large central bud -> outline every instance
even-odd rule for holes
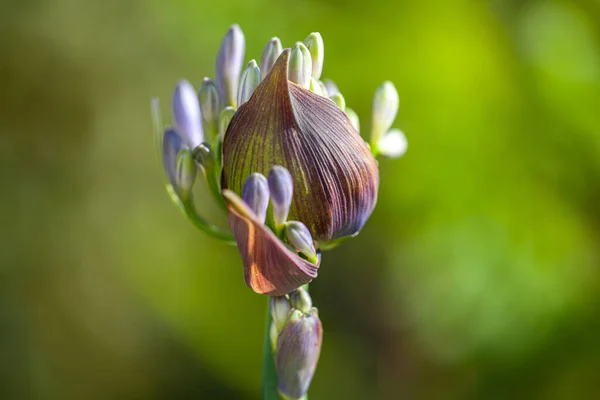
[[[256,90],[248,102],[240,106],[227,129],[223,144],[223,163],[222,186],[240,195],[246,178],[255,171],[266,175],[272,166],[279,165],[286,167],[293,177],[294,191],[290,214],[290,219],[301,221],[308,227],[314,239],[323,244],[329,241],[358,233],[370,215],[376,203],[379,180],[377,164],[368,147],[353,126],[347,116],[334,102],[288,80],[288,66],[291,50],[285,49],[269,74]]]

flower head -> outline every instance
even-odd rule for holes
[[[197,91],[188,81],[180,80],[174,91],[172,104],[173,126],[162,130],[157,102],[153,101],[153,115],[168,182],[168,189],[174,201],[197,227],[217,237],[235,242],[242,256],[246,282],[255,292],[279,296],[287,294],[315,278],[321,261],[321,251],[360,231],[375,207],[379,182],[378,166],[374,156],[399,157],[406,149],[406,139],[400,131],[391,127],[398,110],[398,95],[392,83],[387,81],[377,89],[374,99],[370,144],[359,135],[359,116],[350,108],[337,85],[329,79],[323,79],[324,44],[321,35],[315,32],[285,50],[277,37],[273,37],[263,49],[259,64],[252,59],[244,70],[245,38],[239,26],[233,24],[228,31],[218,51],[215,80],[205,77]],[[231,233],[223,231],[200,216],[193,200],[192,189],[196,176],[203,176],[216,200],[227,212]]]
[[[258,87],[248,102],[240,107],[234,116],[225,135],[223,146],[223,165],[222,186],[240,194],[243,182],[253,172],[267,173],[273,165],[282,165],[290,171],[294,185],[294,194],[290,209],[290,217],[304,223],[317,241],[325,242],[342,237],[356,234],[363,226],[375,206],[379,181],[377,164],[368,147],[356,131],[345,113],[330,100],[288,80],[288,68],[292,51],[285,49],[268,76]],[[302,54],[303,45],[299,46],[298,54]]]

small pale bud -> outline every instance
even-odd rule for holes
[[[221,112],[219,119],[218,125],[217,146],[217,156],[219,161],[219,165],[221,164],[222,154],[222,147],[225,134],[230,122],[233,117],[235,113],[235,109],[232,107],[225,107]]]
[[[312,59],[309,51],[303,43],[297,42],[291,52],[289,61],[288,78],[291,81],[305,88],[309,88],[312,71]]]
[[[181,80],[177,85],[174,92],[172,102],[173,119],[175,125],[183,140],[187,143],[189,147],[195,147],[203,141],[203,136],[200,107],[196,91],[192,85],[187,80]]]
[[[252,173],[246,180],[242,192],[242,198],[254,212],[261,223],[265,222],[269,199],[269,189],[266,177],[259,173]]]
[[[311,77],[310,82],[310,90],[315,93],[319,95],[324,97],[328,97],[327,91],[323,84],[318,80],[313,77]]]
[[[393,158],[397,158],[402,156],[406,152],[408,145],[407,140],[403,132],[397,129],[392,129],[381,137],[377,144],[378,153],[386,157]]]
[[[172,128],[167,128],[163,134],[162,143],[162,159],[165,172],[169,182],[173,187],[177,187],[177,175],[176,170],[178,152],[185,146],[180,135]]]
[[[188,198],[195,182],[197,173],[197,168],[192,157],[192,154],[189,148],[184,147],[178,153],[176,161],[176,182],[173,186],[176,192],[183,200]]]
[[[269,298],[269,305],[272,318],[273,322],[276,327],[278,332],[280,332],[284,325],[287,323],[291,309],[290,301],[284,296],[274,296]]]
[[[343,111],[345,111],[345,108],[346,104],[345,99],[342,94],[338,92],[339,93],[333,94],[335,95],[330,96],[330,99]]]
[[[265,46],[262,53],[260,61],[261,80],[265,78],[271,70],[277,59],[283,50],[281,42],[279,38],[273,37]]]
[[[318,80],[321,76],[323,68],[324,58],[324,45],[323,40],[321,34],[317,32],[312,32],[304,41],[304,43],[308,49],[311,55],[312,63],[312,77]]]
[[[228,106],[237,107],[237,99],[239,79],[243,64],[245,51],[245,37],[240,27],[236,24],[231,26],[223,40],[217,56],[216,67],[216,79],[221,101],[221,108]]]
[[[278,379],[278,386],[280,393],[292,399],[300,399],[307,393],[316,369],[320,353],[322,340],[322,325],[316,312],[312,312],[308,315],[300,315],[295,318],[290,318],[289,322],[285,325],[279,336],[276,347],[275,362]]]
[[[237,102],[238,107],[249,100],[253,93],[260,83],[260,70],[255,60],[251,60],[243,72],[241,76]]]
[[[307,315],[311,312],[312,308],[312,300],[310,294],[304,288],[300,287],[294,291],[290,295],[290,301],[293,308],[299,310]]]
[[[392,82],[386,81],[377,88],[373,99],[371,137],[371,144],[376,145],[381,137],[389,130],[395,119],[399,108],[399,97],[396,89]]]
[[[209,144],[207,143],[202,143],[192,151],[193,160],[206,169],[213,167],[215,162],[215,156]]]
[[[336,84],[330,79],[324,79],[320,82],[322,82],[326,89],[328,94],[328,98],[338,93],[340,93],[340,91]]]
[[[204,78],[199,90],[198,95],[202,117],[205,124],[211,134],[216,135],[217,133],[220,110],[220,101],[218,89],[214,81],[209,78]]]
[[[352,125],[356,130],[356,131],[360,133],[360,125],[359,118],[357,114],[352,108],[347,107],[346,106],[345,111]]]
[[[268,179],[270,195],[275,226],[278,227],[282,225],[286,221],[292,200],[293,192],[293,180],[291,175],[285,167],[279,166],[273,166],[269,172]]]
[[[288,240],[295,250],[301,253],[310,261],[314,263],[317,259],[317,255],[311,233],[305,225],[298,221],[288,221],[285,225],[285,232]]]

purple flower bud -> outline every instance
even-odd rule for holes
[[[272,68],[282,51],[282,45],[280,39],[274,36],[265,46],[261,56],[260,63],[261,79],[264,79],[268,74]]]
[[[263,223],[266,219],[269,197],[269,189],[267,179],[261,173],[253,173],[246,179],[242,193],[242,198],[247,205],[251,208],[256,215],[258,220]]]
[[[274,221],[276,228],[280,226],[286,221],[292,200],[293,194],[293,180],[291,175],[288,170],[284,167],[276,165],[272,167],[269,172],[268,179]]]
[[[203,141],[203,132],[202,128],[200,107],[196,91],[192,85],[187,80],[181,80],[177,85],[174,92],[172,101],[173,121],[182,138],[190,148],[194,148]]]
[[[245,50],[245,38],[241,28],[237,25],[232,25],[223,40],[217,56],[216,69],[216,78],[221,100],[221,108],[228,106],[237,107],[237,99],[239,79],[240,73],[243,65]]]
[[[315,371],[319,358],[322,340],[322,326],[315,309],[309,314],[290,319],[281,332],[277,342],[275,360],[279,391],[284,395],[294,399],[299,399],[307,393]]]
[[[317,258],[316,252],[311,234],[307,227],[302,223],[298,221],[290,221],[285,224],[285,231],[287,238],[293,247],[299,252],[306,256],[308,260],[314,263]]]
[[[176,165],[176,161],[178,153],[185,146],[180,135],[173,128],[167,128],[163,134],[162,145],[162,159],[165,172],[170,184],[175,187],[177,182]]]

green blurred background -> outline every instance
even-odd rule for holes
[[[352,0],[304,1],[244,0],[214,1],[4,0],[0,5],[0,217],[2,229],[0,259],[0,399],[259,399],[261,350],[266,299],[245,287],[238,251],[201,234],[192,227],[167,198],[151,135],[150,97],[160,95],[166,110],[174,83],[183,76],[198,85],[204,76],[214,76],[214,59],[221,39],[231,22],[240,24],[247,38],[247,59],[258,58],[265,42],[276,34],[288,46],[315,30],[325,38],[325,76],[333,78],[368,128],[372,92],[386,78],[395,82],[402,102],[396,125],[408,135],[409,152],[400,160],[381,160],[380,203],[360,237],[327,253],[312,292],[326,331],[321,359],[311,390],[311,399],[600,399],[600,3],[595,0],[364,1]]]

